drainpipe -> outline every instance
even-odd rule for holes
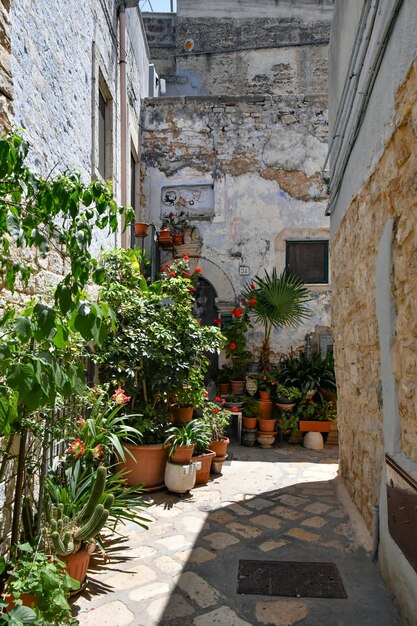
[[[128,157],[127,151],[128,145],[128,117],[127,94],[127,63],[126,40],[126,2],[122,1],[119,8],[119,54],[120,76],[120,130],[121,162],[120,172],[121,180],[121,204],[125,207],[128,203],[127,175]],[[121,246],[127,249],[127,236],[125,219],[123,216],[122,221]]]
[[[372,561],[375,562],[378,560],[379,542],[379,505],[377,504],[373,506],[373,536],[372,557]]]

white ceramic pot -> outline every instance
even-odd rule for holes
[[[165,484],[169,491],[176,493],[185,493],[189,491],[194,487],[196,480],[196,476],[197,470],[201,469],[201,462],[193,462],[183,465],[178,465],[167,461],[166,466],[164,480]]]
[[[323,437],[321,432],[307,432],[304,437],[303,445],[307,448],[313,450],[319,450],[323,449],[324,445]]]

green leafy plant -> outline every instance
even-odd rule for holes
[[[0,623],[18,624],[23,623],[31,623],[58,626],[75,626],[79,622],[71,616],[71,608],[68,603],[69,591],[79,589],[79,582],[71,578],[67,573],[63,562],[40,551],[36,550],[28,544],[18,545],[19,555],[17,559],[8,564],[7,571],[9,577],[4,590],[5,596],[10,595],[17,606],[9,614],[9,619],[4,612],[0,614]],[[20,599],[23,594],[33,594],[36,604],[31,608],[19,606]],[[21,615],[23,621],[19,621]]]
[[[261,324],[264,330],[264,336],[260,353],[260,366],[263,371],[268,371],[271,365],[270,361],[271,349],[271,334],[273,329],[278,329],[282,327],[295,327],[304,319],[308,318],[312,314],[306,304],[311,298],[308,290],[300,279],[291,275],[285,271],[278,277],[275,267],[270,275],[267,271],[264,277],[255,276],[242,297],[250,304],[249,310],[256,323]]]
[[[305,394],[296,387],[278,384],[275,389],[275,394],[278,401],[279,402],[285,403],[285,401],[291,402],[295,402],[301,399]]]
[[[201,407],[204,401],[203,390],[204,376],[201,369],[191,367],[188,377],[181,388],[175,391],[173,398],[176,404],[181,407]]]
[[[252,355],[246,348],[247,341],[246,334],[251,325],[246,303],[242,303],[241,307],[232,310],[232,319],[222,325],[222,332],[226,338],[225,347],[225,356],[230,362],[230,380],[239,380],[244,377],[246,366]]]
[[[243,411],[244,416],[250,418],[256,418],[260,416],[260,411],[258,402],[253,398],[245,398],[245,401]]]
[[[215,377],[215,381],[218,383],[229,383],[232,378],[232,367],[229,365],[224,365],[216,372]]]
[[[329,353],[323,359],[319,351],[309,357],[303,352],[297,354],[291,353],[281,359],[279,368],[282,381],[286,384],[295,386],[305,392],[311,390],[321,388],[336,391],[336,385],[333,354]]]
[[[298,405],[296,412],[299,420],[318,421],[334,421],[337,417],[337,413],[335,405],[332,401],[328,401],[320,400],[316,402],[312,399],[306,399]]]
[[[173,426],[166,431],[165,446],[169,446],[168,455],[170,459],[179,446],[189,446],[198,444],[201,448],[205,441],[209,441],[207,424],[202,419],[195,419],[183,426]]]
[[[224,408],[219,407],[216,403],[206,401],[203,409],[202,410],[202,419],[206,424],[210,433],[210,437],[211,441],[220,441],[224,435],[225,430],[229,426],[232,412]]]

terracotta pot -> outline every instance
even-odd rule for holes
[[[259,396],[260,400],[270,400],[271,396],[271,395],[270,391],[267,391],[259,390]]]
[[[164,476],[167,454],[167,450],[163,444],[155,444],[141,445],[125,444],[125,448],[127,448],[133,456],[133,460],[127,452],[125,461],[120,461],[117,468],[126,471],[126,482],[130,487],[139,483],[143,484],[145,490],[151,491],[163,488],[164,484]]]
[[[66,563],[66,569],[68,574],[82,585],[86,577],[88,568],[90,561],[91,555],[95,548],[95,543],[91,549],[91,547],[84,549],[80,550],[76,553],[65,556],[60,557],[61,560]]]
[[[257,437],[257,441],[263,449],[264,448],[272,448],[275,441],[276,435],[278,433],[274,432],[262,433],[258,431]]]
[[[280,410],[286,411],[290,411],[295,407],[295,403],[285,403],[277,402],[276,405]]]
[[[185,424],[189,423],[192,419],[194,410],[194,407],[187,407],[171,406],[171,413],[173,420],[176,424]]]
[[[276,421],[275,419],[266,419],[258,418],[258,424],[260,433],[261,432],[266,432],[271,433],[269,432],[274,432]]]
[[[257,423],[257,418],[255,417],[244,417],[244,415],[242,419],[243,423],[243,428],[248,429],[256,429]]]
[[[331,421],[327,421],[299,420],[299,430],[302,432],[330,432]]]
[[[230,389],[230,383],[219,383],[218,385],[218,389],[219,395],[226,395],[229,393]]]
[[[160,247],[170,247],[172,244],[172,235],[170,231],[168,230],[160,230],[158,234],[158,242]]]
[[[227,448],[230,441],[228,437],[222,437],[220,441],[212,441],[209,446],[209,449],[215,452],[216,459],[218,457],[222,457],[226,455]]]
[[[174,453],[171,455],[168,454],[168,459],[170,463],[178,464],[183,465],[190,463],[194,451],[195,445],[193,444],[189,446],[177,446]]]
[[[182,234],[178,234],[173,236],[173,244],[177,246],[178,245],[182,245],[183,243],[183,236]]]
[[[26,593],[21,595],[19,599],[22,601],[23,606],[30,607],[28,608],[36,607],[38,603],[36,597],[32,594]],[[4,602],[9,603],[5,610],[8,614],[15,606],[15,600],[11,594],[5,594],[0,597]]]
[[[238,395],[243,395],[245,392],[246,381],[244,380],[232,380],[230,381],[232,393]]]
[[[262,414],[262,419],[270,419],[272,416],[273,406],[273,402],[269,400],[259,400],[258,403],[261,415]]]
[[[208,450],[203,454],[195,456],[192,459],[193,462],[201,461],[201,469],[197,470],[196,479],[196,485],[200,485],[207,484],[210,476],[212,462],[216,455],[214,451]]]
[[[148,228],[150,226],[146,223],[139,222],[134,224],[135,237],[139,237],[142,238],[146,237],[148,233]]]

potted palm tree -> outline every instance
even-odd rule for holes
[[[271,274],[266,273],[262,279],[256,275],[242,296],[249,305],[248,310],[250,315],[254,318],[255,322],[262,325],[264,329],[264,336],[260,352],[260,366],[262,371],[270,371],[271,363],[271,334],[273,329],[289,326],[295,327],[304,319],[312,315],[306,304],[311,298],[308,290],[301,280],[285,271],[278,277],[275,267]]]

